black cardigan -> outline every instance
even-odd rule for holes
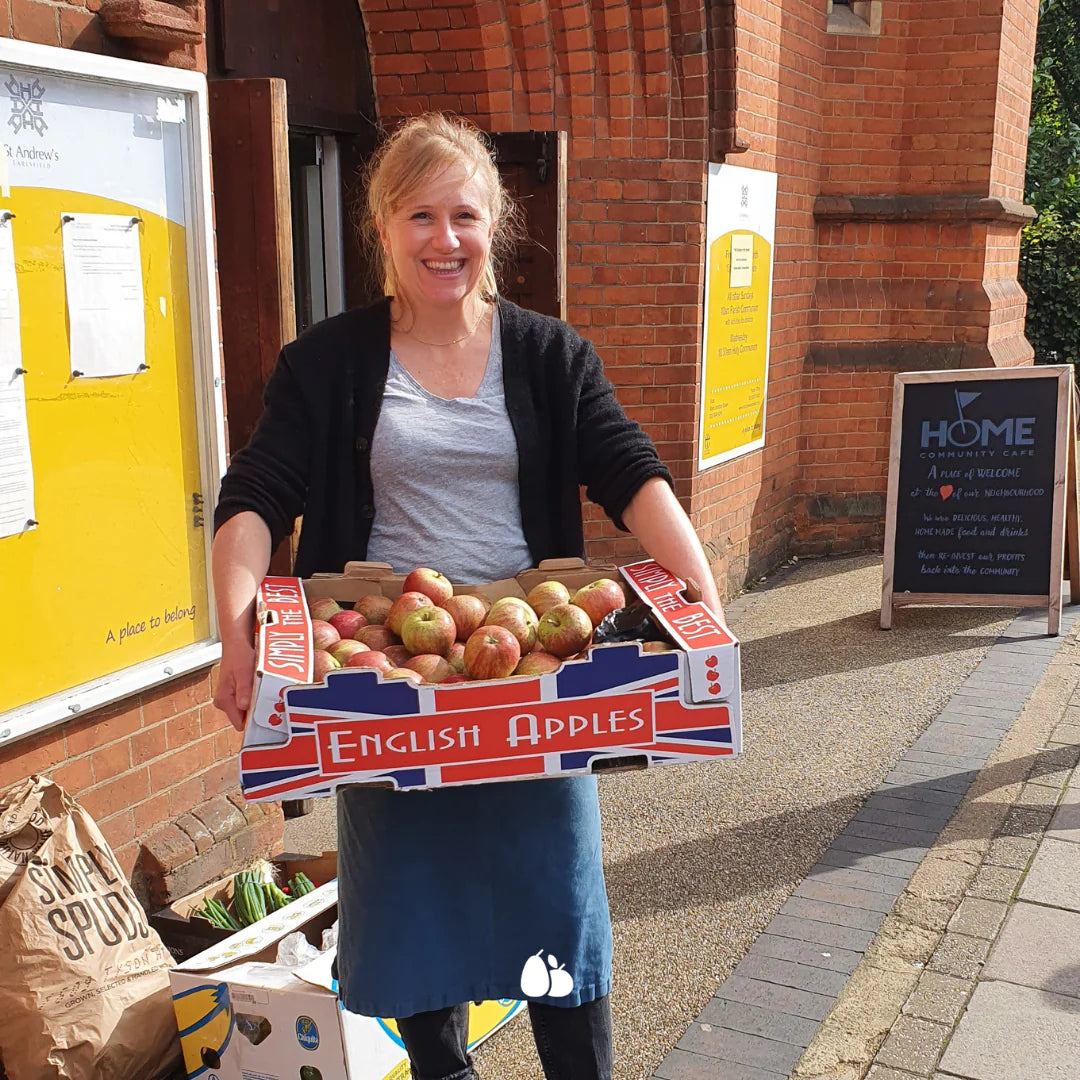
[[[269,526],[274,547],[292,531],[296,517],[304,515],[294,573],[305,578],[316,572],[340,573],[346,561],[364,559],[374,516],[370,452],[388,370],[390,343],[389,301],[383,300],[368,308],[349,311],[318,324],[283,349],[265,391],[264,412],[248,445],[234,455],[222,484],[214,521],[215,530],[242,511],[256,511]],[[534,313],[499,299],[505,401],[518,446],[520,502],[524,535],[535,564],[545,558],[584,555],[579,484],[622,529],[621,515],[637,490],[652,476],[672,480],[648,436],[622,410],[593,347],[562,321]]]

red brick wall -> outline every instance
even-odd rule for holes
[[[0,791],[31,773],[45,773],[63,786],[93,815],[129,876],[155,878],[140,895],[160,903],[168,899],[170,885],[196,886],[257,854],[267,855],[281,844],[282,818],[277,804],[245,806],[237,792],[239,736],[212,705],[211,672],[203,670],[91,713],[0,750]],[[109,38],[98,13],[103,0],[0,0],[0,36],[94,52],[147,58],[137,41]],[[202,47],[182,47],[173,57],[183,67],[195,66],[206,53]]]

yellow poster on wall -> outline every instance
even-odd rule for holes
[[[703,469],[764,446],[776,191],[776,174],[732,166],[710,166],[706,217],[705,322],[703,336],[701,403],[699,430],[699,468]]]
[[[0,51],[0,81],[11,115],[0,139],[2,202],[10,212],[18,302],[22,373],[34,484],[34,516],[17,535],[0,538],[0,574],[8,617],[0,621],[0,715],[211,639],[203,506],[215,493],[203,490],[215,454],[207,448],[205,405],[191,307],[196,261],[192,256],[191,148],[185,108],[159,91],[72,77],[9,63]],[[113,375],[104,356],[99,377],[72,364],[73,299],[65,269],[64,224],[84,215],[109,215],[130,222],[138,265],[128,272],[142,275],[142,320],[126,316],[120,333],[142,332],[145,339],[124,351],[144,358],[133,372]],[[93,318],[109,320],[105,301]],[[83,274],[109,271],[90,262]],[[78,313],[85,322],[87,300]]]

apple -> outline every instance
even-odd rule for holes
[[[440,654],[420,654],[413,657],[406,663],[405,667],[420,674],[426,683],[441,683],[447,676],[455,673],[450,665]]]
[[[327,650],[339,641],[342,636],[336,628],[328,622],[316,619],[312,621],[312,640],[315,648]]]
[[[415,591],[427,596],[435,605],[440,606],[453,595],[453,585],[444,575],[435,570],[427,568],[416,568],[405,579],[402,586],[403,592]]]
[[[444,678],[440,684],[441,686],[445,686],[449,684],[465,683],[471,681],[468,676],[463,673],[454,673]]]
[[[331,646],[327,651],[341,664],[345,665],[351,656],[369,651],[368,646],[352,639],[344,639]]]
[[[395,635],[400,637],[402,624],[407,615],[419,609],[435,606],[432,601],[426,594],[416,591],[405,591],[394,601],[388,613],[385,623]]]
[[[347,668],[369,668],[384,672],[390,670],[391,664],[383,652],[375,650],[367,650],[354,654],[347,659],[343,665]]]
[[[418,685],[424,681],[422,675],[418,672],[413,670],[395,666],[383,672],[383,679],[405,679],[416,685]]]
[[[413,654],[402,644],[390,644],[381,649],[390,661],[396,667],[403,667]]]
[[[402,622],[400,632],[404,646],[414,655],[433,653],[444,657],[455,640],[457,629],[453,618],[449,612],[439,607],[432,606],[418,609],[408,614]]]
[[[400,640],[387,626],[379,624],[362,627],[356,634],[356,640],[361,641],[370,648],[376,650],[382,650],[391,645],[400,644]]]
[[[484,601],[480,597],[473,595],[454,595],[443,602],[440,606],[451,615],[457,629],[456,637],[458,641],[463,642],[477,629],[484,624],[488,608]]]
[[[557,604],[570,602],[570,592],[565,585],[557,581],[547,581],[534,586],[526,598],[527,603],[532,607],[538,617]]]
[[[562,663],[562,659],[543,651],[533,651],[521,658],[513,673],[515,675],[524,675],[533,676],[551,673],[559,669]]]
[[[342,638],[355,638],[356,631],[369,623],[364,615],[354,610],[344,611],[344,610],[334,615],[328,620],[330,625],[336,629]]]
[[[671,651],[675,651],[675,647],[668,642],[656,640],[641,643],[641,651],[647,653],[657,653]]]
[[[591,638],[593,627],[589,617],[583,609],[572,603],[557,605],[549,610],[539,621],[537,632],[538,637],[544,650],[556,657],[567,658],[583,650]]]
[[[507,628],[496,625],[485,625],[475,631],[465,644],[464,665],[467,674],[476,679],[496,679],[508,677],[519,663],[521,652],[517,639]]]
[[[526,602],[512,597],[508,597],[499,600],[493,605],[486,618],[485,625],[503,626],[513,634],[517,640],[522,654],[530,652],[536,642],[537,616]]]
[[[465,674],[464,661],[465,644],[459,641],[453,644],[447,654],[447,660],[456,673],[461,674]]]
[[[353,610],[363,615],[371,626],[384,623],[393,601],[389,598],[378,594],[367,594],[356,601]]]
[[[313,655],[313,679],[321,682],[329,671],[341,668],[341,663],[327,651],[316,649]]]
[[[343,610],[337,602],[332,599],[326,598],[319,598],[310,602],[309,607],[309,614],[313,620],[328,621],[334,615]]]
[[[600,578],[581,588],[573,595],[570,602],[585,611],[589,618],[593,627],[597,626],[606,615],[613,611],[626,606],[626,597],[620,584],[609,578]]]

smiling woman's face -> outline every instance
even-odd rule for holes
[[[424,186],[409,194],[379,226],[381,240],[388,257],[392,260],[399,293],[411,306],[449,308],[463,303],[477,287],[488,259],[495,223],[491,215],[489,194],[478,176],[470,176],[463,166],[455,165],[438,174]]]

